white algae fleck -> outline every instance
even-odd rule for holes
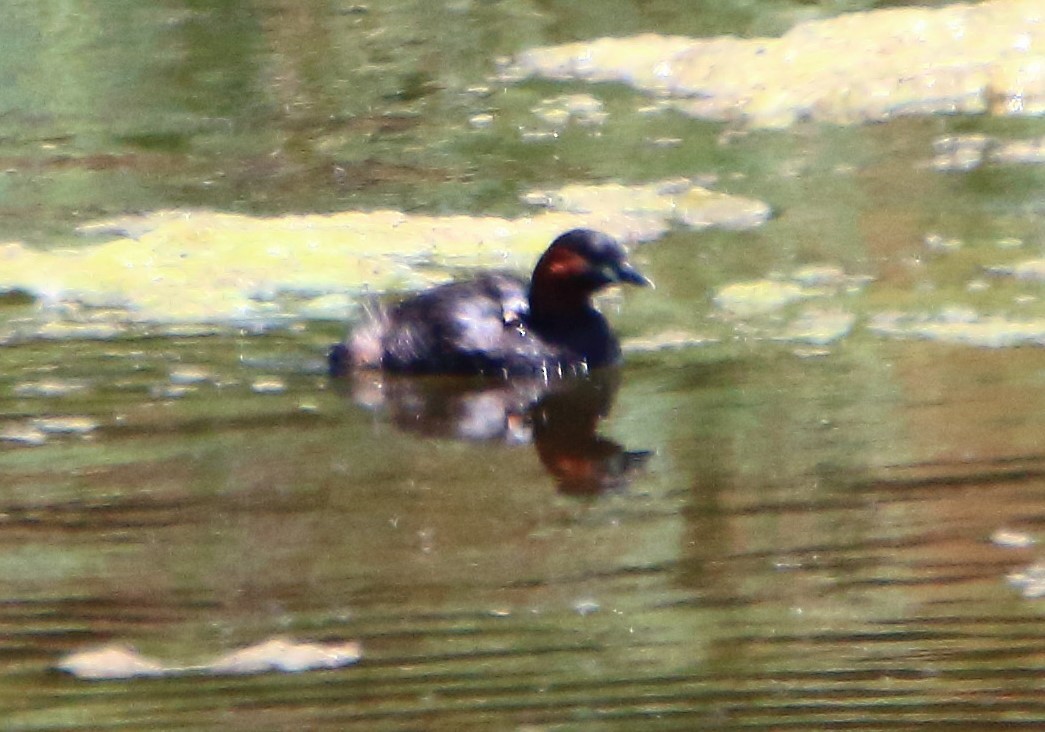
[[[273,377],[264,377],[254,380],[251,385],[251,389],[254,393],[263,394],[279,394],[285,392],[287,388],[286,383],[281,379]]]
[[[916,338],[991,348],[997,348],[1028,345],[1040,346],[1045,345],[1045,318],[1017,320],[999,316],[983,315],[966,308],[942,310],[935,315],[888,312],[880,313],[872,318],[868,325],[869,330],[880,335],[898,338]]]
[[[90,417],[74,416],[66,416],[62,417],[46,417],[36,418],[31,421],[33,427],[47,434],[62,434],[85,435],[97,429],[98,422]]]
[[[179,676],[191,674],[218,675],[246,675],[273,671],[284,672],[297,672],[338,668],[355,663],[362,657],[361,644],[355,641],[336,643],[308,643],[277,637],[220,657],[209,663],[197,665],[170,665],[145,657],[129,646],[117,644],[70,654],[57,663],[57,669],[86,680],[112,680],[138,677]]]
[[[47,436],[45,432],[37,427],[16,423],[12,423],[4,426],[0,426],[0,441],[14,443],[26,446],[36,447],[46,444],[47,440]]]
[[[1045,597],[1045,563],[1036,563],[1016,572],[1010,573],[1007,577],[1009,583],[1018,588],[1023,596],[1028,599],[1034,599]]]

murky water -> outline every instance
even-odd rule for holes
[[[882,312],[927,313],[933,324],[961,324],[985,312],[1024,321],[1042,317],[1041,282],[994,275],[989,268],[1042,257],[1041,167],[997,164],[962,174],[933,169],[934,139],[975,130],[1012,139],[1045,134],[1039,119],[912,118],[869,127],[807,127],[755,134],[673,116],[635,114],[639,96],[618,87],[580,88],[605,102],[607,123],[535,143],[519,137],[537,102],[575,88],[541,81],[486,91],[495,57],[534,45],[648,30],[693,34],[778,32],[811,11],[807,3],[747,16],[749,4],[611,3],[589,12],[571,3],[342,4],[336,2],[10,5],[1,12],[0,73],[0,236],[50,248],[76,243],[73,226],[110,214],[189,206],[263,214],[391,207],[431,213],[518,213],[518,193],[538,184],[716,175],[718,188],[771,202],[777,217],[754,232],[676,230],[636,252],[659,287],[606,303],[612,321],[634,345],[621,372],[575,389],[516,383],[508,391],[437,381],[328,380],[322,356],[342,326],[312,322],[255,334],[220,327],[213,336],[25,339],[0,346],[0,724],[5,729],[607,729],[1040,728],[1045,720],[1045,606],[1007,578],[1044,558],[1045,524],[1045,355],[1039,346],[992,348],[904,338],[880,325]],[[333,671],[85,682],[52,670],[67,653],[117,641],[174,664],[193,665],[274,636],[363,643],[360,663]],[[805,303],[747,318],[716,308],[711,295],[730,282],[787,277],[820,264],[874,280],[809,301],[856,317],[851,332],[822,344],[789,331]],[[0,308],[5,323],[31,315],[40,304],[14,294]],[[673,331],[705,344],[676,350],[638,347]],[[494,106],[501,121],[487,132],[467,123]]]

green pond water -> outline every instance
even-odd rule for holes
[[[657,290],[614,294],[603,306],[627,345],[626,366],[593,389],[327,378],[323,354],[346,325],[324,320],[120,330],[110,338],[16,326],[57,305],[16,290],[0,303],[0,357],[0,730],[126,729],[909,729],[1040,729],[1045,723],[1045,600],[1017,579],[1045,561],[1045,297],[1041,278],[1005,274],[1045,256],[1045,167],[994,162],[964,172],[935,166],[940,137],[979,134],[1004,141],[1041,138],[1045,122],[1035,117],[914,116],[866,126],[811,125],[762,132],[639,109],[649,101],[623,86],[492,81],[498,58],[532,47],[642,31],[699,36],[778,34],[800,20],[903,3],[462,2],[14,2],[0,8],[0,239],[47,251],[92,246],[75,227],[107,217],[169,209],[202,209],[263,216],[383,209],[430,215],[527,215],[523,192],[573,183],[642,183],[685,176],[771,204],[775,217],[750,231],[676,227],[632,251]],[[276,636],[321,642],[361,641],[360,662],[337,670],[86,681],[54,670],[67,654],[119,642],[172,666],[199,664]],[[541,101],[569,93],[594,94],[609,115],[599,126],[568,125],[555,136],[526,139]],[[714,298],[731,284],[759,281],[808,284],[798,301],[753,312],[733,313]]]

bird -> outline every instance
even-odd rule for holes
[[[477,375],[500,377],[527,376],[560,377],[583,374],[591,370],[621,363],[621,348],[607,321],[592,302],[592,295],[609,286],[619,284],[653,287],[653,282],[632,265],[624,247],[607,233],[579,227],[558,235],[539,259],[528,282],[511,273],[487,270],[469,279],[440,285],[371,313],[369,320],[331,349],[327,357],[330,373],[338,376],[356,369],[379,369],[388,373]]]

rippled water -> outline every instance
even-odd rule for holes
[[[328,3],[63,4],[63,13],[17,2],[4,10],[0,100],[1,238],[66,246],[73,224],[108,214],[182,206],[271,213],[391,206],[433,212],[517,211],[516,193],[542,183],[715,174],[722,189],[770,201],[777,218],[752,233],[676,231],[636,253],[659,287],[606,305],[623,335],[641,341],[671,330],[710,337],[701,347],[629,352],[626,368],[590,394],[518,383],[509,394],[434,382],[329,381],[322,356],[342,327],[315,323],[276,333],[21,342],[0,347],[0,715],[4,729],[630,729],[1040,728],[1045,718],[1045,606],[1007,578],[1043,560],[1045,536],[1045,357],[1040,347],[990,349],[887,337],[867,325],[880,312],[985,312],[1039,318],[1041,283],[994,279],[985,268],[1041,256],[1040,169],[1000,165],[953,175],[932,169],[934,138],[978,130],[1014,138],[1045,134],[1041,122],[940,118],[751,134],[670,116],[637,116],[632,92],[598,87],[611,116],[598,134],[577,128],[556,141],[528,144],[505,128],[475,136],[466,119],[497,103],[506,117],[529,125],[529,107],[564,90],[544,82],[479,94],[498,55],[533,45],[632,31],[748,34],[782,29],[808,6],[751,18],[729,3],[705,17],[670,3],[616,3],[598,13],[559,3],[332,5]],[[52,670],[65,654],[116,641],[178,666],[201,663],[273,636],[363,644],[361,662],[341,670],[85,682]],[[735,320],[710,302],[717,287],[819,264],[875,278],[865,289],[827,301],[857,318],[852,334],[826,346],[778,339],[793,311]],[[37,305],[9,295],[0,317],[17,320]]]
[[[18,373],[83,387],[64,396],[5,398],[4,413],[89,415],[101,425],[88,435],[52,435],[43,447],[4,450],[4,706],[15,713],[15,728],[206,726],[219,714],[241,726],[376,724],[443,728],[589,722],[624,730],[638,724],[734,726],[903,726],[928,719],[981,727],[1003,714],[1017,722],[1040,717],[1042,607],[1006,584],[1006,575],[1036,559],[1038,551],[993,545],[989,537],[1001,528],[1041,535],[1044,508],[1040,355],[888,344],[873,355],[845,352],[803,361],[786,352],[689,358],[626,368],[614,409],[599,430],[629,448],[656,451],[627,487],[592,499],[563,494],[530,445],[421,438],[373,415],[294,363],[307,357],[298,343],[264,340],[118,344],[76,363],[51,369],[54,347],[23,355]],[[295,676],[84,683],[46,671],[66,652],[113,640],[132,642],[151,656],[190,664],[274,634],[363,642],[364,660],[354,668]],[[178,399],[164,398],[171,367],[205,363],[208,377]],[[277,370],[287,389],[258,396],[249,384]],[[273,351],[287,354],[283,372],[260,360]]]

